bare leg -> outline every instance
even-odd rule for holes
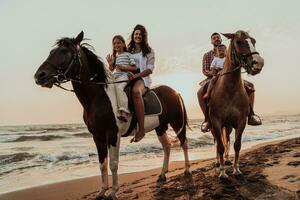
[[[138,122],[139,128],[138,132],[136,133],[134,138],[134,142],[138,142],[139,141],[145,136],[144,121],[144,103],[142,98],[143,94],[147,91],[145,87],[144,82],[141,80],[137,80],[133,87],[133,91],[132,92],[135,110]]]
[[[162,136],[158,136],[158,138],[160,142],[162,145],[164,152],[164,160],[162,170],[160,175],[157,181],[160,182],[164,182],[166,180],[166,176],[165,175],[168,171],[169,162],[170,154],[171,144],[170,144],[166,134],[165,132]]]

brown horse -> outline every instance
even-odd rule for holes
[[[238,31],[232,35],[231,33],[223,34],[226,38],[231,39],[227,55],[222,72],[219,76],[211,93],[209,105],[209,117],[212,127],[211,131],[217,143],[217,159],[220,164],[220,176],[218,177],[224,178],[228,177],[224,168],[224,159],[223,155],[225,150],[225,159],[228,160],[230,144],[229,143],[229,137],[233,127],[235,130],[235,138],[234,147],[235,153],[233,174],[241,174],[239,167],[239,154],[241,147],[241,142],[242,134],[246,125],[246,120],[249,113],[249,101],[247,93],[245,89],[241,75],[241,69],[244,68],[248,74],[255,75],[260,73],[264,64],[264,60],[255,49],[255,39],[249,36],[249,34],[243,31]]]
[[[36,83],[44,87],[50,88],[54,85],[58,85],[63,82],[71,81],[75,93],[83,108],[83,118],[88,129],[92,135],[97,148],[99,158],[102,181],[102,187],[96,199],[104,198],[105,194],[108,189],[108,153],[109,155],[109,164],[112,175],[112,190],[110,194],[111,198],[116,199],[116,193],[118,190],[118,174],[117,174],[119,159],[119,153],[120,137],[126,135],[130,124],[131,119],[126,123],[122,123],[116,118],[117,108],[115,90],[112,77],[110,72],[92,51],[87,48],[87,44],[81,44],[83,37],[83,31],[75,38],[63,38],[57,41],[57,46],[51,51],[49,56],[39,68],[34,76]],[[146,133],[154,129],[163,147],[164,153],[164,161],[162,170],[158,180],[163,182],[166,178],[165,174],[168,170],[171,142],[167,135],[168,123],[176,133],[184,152],[185,162],[185,174],[189,175],[189,161],[188,157],[186,133],[187,117],[185,108],[182,100],[179,94],[168,86],[160,86],[153,90],[161,101],[162,113],[158,116],[145,116],[145,125]]]

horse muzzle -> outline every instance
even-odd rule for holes
[[[264,59],[260,56],[257,54],[255,55],[253,55],[253,60],[251,64],[251,69],[252,73],[250,74],[254,75],[259,74],[262,69],[264,65]]]
[[[35,75],[34,74],[34,79],[36,84],[41,86],[43,87],[52,88],[53,85],[55,81],[53,78],[53,76],[47,75],[49,74],[45,71],[37,71]]]

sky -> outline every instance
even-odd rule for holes
[[[212,32],[234,32],[238,30],[245,30],[257,40],[256,49],[265,60],[265,65],[261,73],[255,76],[245,76],[245,79],[254,83],[256,88],[255,110],[259,114],[286,113],[300,113],[300,77],[298,71],[299,65],[300,25],[300,16],[299,11],[300,1],[296,0],[278,1],[280,0],[268,1],[254,0],[250,1],[238,0],[213,1],[207,0],[191,0],[187,1],[175,0],[153,0],[149,1],[137,0],[116,0],[112,1],[96,0],[81,1],[77,0],[68,1],[56,0],[47,1],[35,0],[0,0],[0,56],[0,125],[42,124],[65,123],[82,123],[82,108],[74,94],[57,88],[43,88],[35,84],[33,77],[35,72],[48,55],[56,40],[62,37],[75,37],[82,29],[88,41],[95,49],[95,53],[104,60],[105,56],[111,52],[111,40],[114,35],[121,34],[127,41],[135,24],[142,24],[147,28],[149,35],[149,42],[156,54],[156,63],[154,73],[152,74],[153,86],[165,84],[172,87],[182,94],[187,108],[189,118],[202,118],[196,95],[199,81],[204,79],[201,69],[203,54],[211,49],[210,36]],[[223,42],[228,45],[229,41],[223,38]]]

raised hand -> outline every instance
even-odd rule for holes
[[[114,68],[113,63],[114,65],[115,57],[113,55],[109,54],[106,56],[107,63],[108,61],[109,67],[112,71]]]

